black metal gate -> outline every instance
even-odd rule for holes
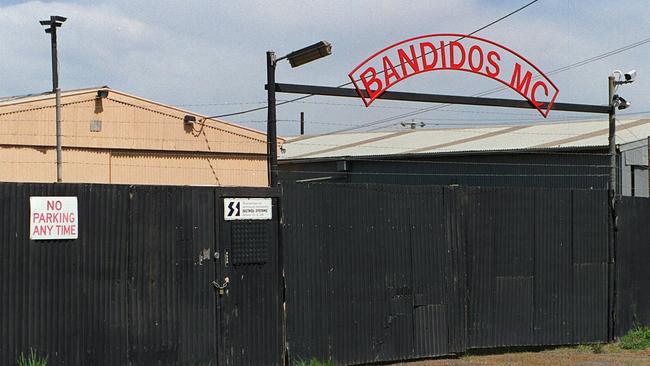
[[[281,365],[283,352],[282,327],[282,277],[279,252],[278,227],[279,223],[278,198],[269,196],[267,190],[235,190],[218,193],[216,205],[219,219],[216,246],[214,252],[215,264],[215,280],[212,284],[217,298],[217,328],[220,333],[218,346],[219,365]],[[248,199],[267,200],[272,206],[271,219],[236,219],[245,208],[233,203],[232,197],[241,203]],[[235,219],[228,220],[229,213]],[[230,199],[230,205],[223,204]]]
[[[650,225],[648,225],[648,217],[650,217],[650,199],[641,197],[622,197],[617,211],[619,215],[616,248],[617,289],[616,293],[617,313],[617,333],[620,337],[636,326],[650,326]]]
[[[608,285],[608,221],[607,192],[595,190],[558,190],[405,186],[366,184],[319,184],[292,184],[284,187],[283,233],[287,287],[287,335],[290,359],[330,359],[339,364],[375,363],[435,356],[461,352],[471,348],[480,348],[604,342],[608,340]]]

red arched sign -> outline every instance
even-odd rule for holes
[[[425,72],[441,70],[455,70],[469,72],[493,79],[511,88],[528,100],[543,116],[547,116],[557,96],[559,90],[551,80],[538,68],[523,57],[508,48],[488,40],[472,36],[457,34],[431,34],[405,40],[385,48],[371,56],[349,73],[349,75],[364,103],[367,107],[384,92],[406,78]],[[542,100],[550,102],[545,107]],[[535,72],[540,77],[534,77]]]

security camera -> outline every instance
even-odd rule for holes
[[[614,82],[614,85],[618,86],[620,85],[632,83],[636,78],[636,70],[632,70],[624,74],[624,73],[619,70],[615,70],[612,72],[612,76],[616,78]]]
[[[619,110],[623,110],[631,106],[631,103],[626,100],[622,97],[616,94],[613,98],[614,102],[614,106],[618,108]]]
[[[618,107],[619,110],[623,110],[631,106],[631,103],[627,101],[623,98],[620,98],[620,105]]]

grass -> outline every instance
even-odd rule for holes
[[[601,343],[595,343],[593,344],[580,344],[574,347],[577,351],[585,353],[592,353],[597,354],[604,353],[608,353],[612,351],[611,347],[606,348],[605,350],[605,345]]]
[[[46,356],[42,358],[35,353],[34,349],[30,349],[30,354],[26,357],[22,352],[18,359],[18,366],[47,366],[48,361],[48,357]]]
[[[620,338],[619,342],[621,349],[634,350],[642,350],[650,348],[650,328],[637,326],[625,335]]]
[[[617,353],[623,350],[643,350],[650,349],[650,327],[645,327],[637,326],[618,340],[618,342],[606,344],[582,344],[571,347],[580,353],[593,353],[597,354],[602,353]]]
[[[313,358],[308,361],[303,360],[299,360],[295,362],[294,361],[294,366],[333,366],[333,364],[331,360],[325,361],[321,361],[315,358]]]

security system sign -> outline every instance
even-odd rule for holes
[[[224,220],[228,221],[231,220],[272,220],[272,198],[224,198]]]
[[[30,240],[47,240],[78,239],[78,216],[77,197],[30,197]]]

